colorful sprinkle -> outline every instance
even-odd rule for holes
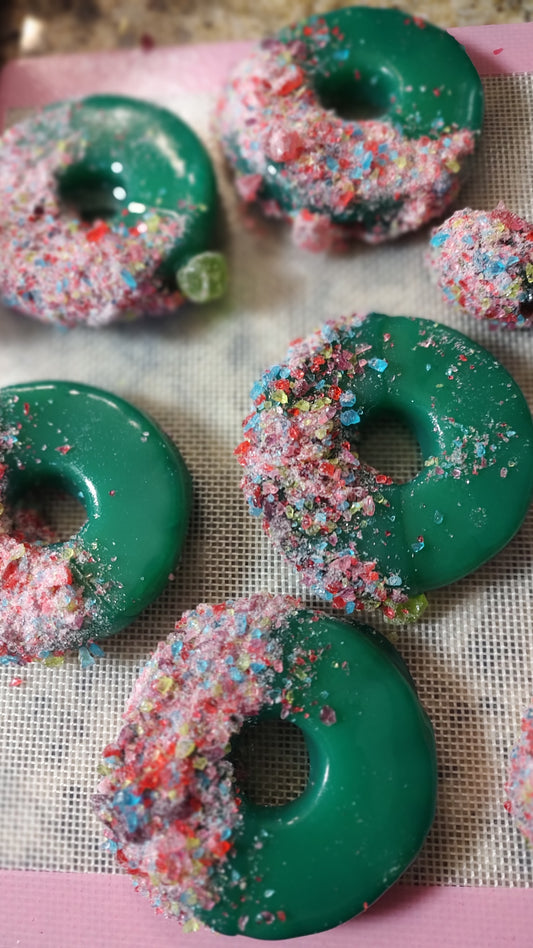
[[[331,726],[337,722],[337,718],[336,713],[333,708],[325,704],[320,710],[319,716],[321,721],[327,726]]]

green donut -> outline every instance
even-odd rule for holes
[[[118,740],[104,750],[104,777],[94,801],[109,840],[109,848],[163,913],[178,916],[190,929],[198,919],[222,934],[274,939],[302,936],[332,928],[365,910],[398,878],[416,856],[433,821],[436,789],[436,758],[433,732],[401,657],[382,636],[368,628],[300,609],[295,600],[262,594],[213,606],[201,605],[182,616],[168,640],[160,645],[142,672],[129,701]],[[311,763],[307,785],[301,797],[280,807],[258,806],[236,789],[227,755],[228,742],[237,740],[243,724],[267,717],[281,718],[302,729]]]
[[[225,152],[236,173],[236,185],[244,200],[258,200],[269,215],[289,217],[293,221],[295,241],[310,250],[324,249],[337,237],[355,236],[374,243],[413,230],[442,213],[457,193],[467,157],[473,152],[481,128],[483,113],[483,91],[480,78],[464,49],[449,33],[398,10],[348,7],[312,17],[286,29],[256,48],[233,72],[218,107],[218,125]]]
[[[245,440],[236,452],[245,469],[242,486],[253,516],[263,515],[263,526],[276,546],[299,571],[303,581],[317,594],[344,610],[382,607],[388,617],[403,616],[406,599],[453,582],[470,573],[502,549],[521,525],[529,506],[533,488],[533,423],[524,395],[500,362],[482,347],[454,329],[428,320],[371,313],[332,321],[304,341],[294,343],[283,362],[271,368],[253,388],[254,409],[244,424]],[[379,415],[390,412],[400,417],[416,435],[425,462],[409,483],[393,483],[387,473],[375,470],[359,458],[358,447],[361,426],[379,426]]]
[[[0,389],[0,654],[19,661],[40,658],[108,636],[127,626],[165,587],[177,561],[185,538],[191,503],[190,476],[176,447],[151,419],[128,402],[108,392],[82,384],[54,381],[42,381]],[[25,493],[38,489],[42,484],[62,489],[82,501],[88,520],[71,540],[43,546],[26,525],[20,530],[13,525],[13,507]]]
[[[0,222],[0,295],[6,304],[45,322],[99,326],[114,320],[143,315],[161,315],[175,310],[185,297],[201,302],[219,296],[224,290],[224,260],[212,250],[218,202],[215,179],[210,157],[193,131],[176,115],[155,105],[122,96],[101,95],[53,105],[6,131],[1,140],[2,164],[0,196],[3,212]]]

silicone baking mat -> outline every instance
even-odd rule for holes
[[[356,310],[425,316],[454,326],[486,346],[511,371],[533,406],[533,334],[495,332],[445,307],[421,264],[427,232],[381,248],[358,247],[337,258],[310,255],[293,247],[285,227],[241,214],[209,129],[213,100],[228,69],[247,49],[247,43],[45,59],[12,63],[0,77],[0,122],[8,124],[38,105],[77,94],[106,91],[138,95],[178,111],[203,138],[215,159],[225,213],[231,288],[224,302],[182,312],[175,319],[95,330],[54,331],[10,312],[0,311],[0,381],[2,385],[46,377],[66,378],[106,387],[149,411],[176,441],[191,471],[195,485],[194,516],[181,567],[163,596],[126,631],[104,644],[105,657],[85,670],[72,655],[59,667],[0,667],[0,948],[41,945],[57,948],[191,944],[201,948],[226,942],[210,933],[184,937],[175,923],[154,917],[148,903],[133,895],[102,847],[102,834],[89,809],[101,750],[118,730],[121,711],[142,663],[185,608],[263,589],[310,598],[293,573],[270,548],[239,493],[239,468],[233,454],[249,404],[248,391],[262,370],[282,357],[290,339],[310,332],[325,319]],[[521,713],[533,694],[533,637],[532,608],[533,518],[531,514],[507,550],[466,580],[431,594],[429,611],[417,625],[400,628],[397,644],[409,666],[436,731],[439,760],[439,800],[436,821],[424,849],[399,886],[365,916],[331,933],[297,941],[315,945],[479,945],[531,945],[533,856],[503,808],[506,761],[519,731]],[[484,138],[459,204],[489,209],[502,199],[517,213],[533,219],[533,74],[533,25],[455,30],[484,76],[487,106]],[[393,474],[405,473],[416,460],[416,448],[397,432],[386,430],[365,449]],[[295,754],[292,782],[301,780],[301,746],[280,743],[277,754]],[[251,944],[250,939],[236,938],[230,944]],[[54,514],[68,521],[68,508]]]

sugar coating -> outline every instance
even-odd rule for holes
[[[80,645],[83,639],[81,631],[89,611],[82,588],[74,582],[67,550],[53,551],[18,540],[10,536],[0,535],[0,661],[14,659],[22,663],[62,652]]]
[[[533,318],[533,225],[507,210],[502,202],[492,211],[464,209],[458,211],[432,232],[426,261],[431,268],[446,301],[456,305],[476,319],[488,320],[511,329],[531,326]]]
[[[245,718],[256,715],[266,706],[279,703],[288,709],[293,661],[301,662],[300,656],[283,655],[283,629],[299,607],[297,601],[288,597],[260,594],[212,606],[203,604],[181,616],[168,640],[160,644],[138,679],[123,716],[124,724],[117,740],[104,750],[103,779],[94,798],[95,813],[105,823],[108,847],[158,909],[194,928],[195,910],[208,910],[216,904],[222,887],[232,884],[245,889],[246,879],[234,879],[227,862],[235,833],[242,821],[232,776],[233,768],[227,757],[231,737],[240,730]],[[281,689],[278,673],[283,673]],[[275,673],[277,688],[272,687]]]
[[[5,504],[9,472],[4,460],[17,433],[9,430],[0,436],[0,664],[23,664],[38,659],[48,659],[80,646],[87,637],[85,628],[86,622],[97,610],[94,597],[88,596],[73,574],[73,564],[86,558],[87,554],[76,540],[50,546],[55,537],[33,511],[18,515]]]
[[[79,324],[97,327],[115,320],[142,316],[160,316],[175,310],[184,300],[180,293],[163,285],[157,274],[157,269],[186,231],[187,212],[164,212],[148,207],[139,217],[134,227],[117,217],[85,224],[73,211],[60,206],[56,176],[82,158],[86,145],[80,132],[72,128],[72,115],[83,103],[65,103],[41,112],[7,130],[0,140],[2,163],[0,178],[0,294],[5,304],[44,322],[68,326]]]
[[[533,705],[524,712],[521,723],[521,734],[518,742],[512,751],[510,759],[508,782],[506,787],[508,799],[506,807],[515,819],[521,831],[533,847]]]
[[[235,170],[237,191],[245,202],[258,201],[267,215],[292,220],[294,241],[307,250],[324,250],[343,238],[353,237],[375,244],[416,229],[431,219],[442,214],[458,192],[464,159],[474,151],[475,134],[467,129],[439,129],[437,118],[434,134],[408,139],[399,125],[387,120],[347,121],[322,106],[313,88],[313,77],[320,70],[304,34],[289,43],[276,39],[266,40],[234,70],[217,108],[217,123],[225,154]],[[326,22],[319,19],[305,30],[320,32],[319,45],[339,40],[329,34]],[[283,203],[266,193],[267,185],[283,195]]]

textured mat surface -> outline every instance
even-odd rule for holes
[[[431,317],[458,328],[486,346],[509,368],[533,406],[533,334],[496,333],[444,307],[421,264],[427,233],[381,249],[361,247],[337,259],[310,256],[293,248],[285,228],[256,219],[244,222],[208,131],[212,95],[159,87],[152,74],[149,95],[180,112],[206,140],[216,160],[226,213],[232,285],[227,299],[215,306],[185,312],[172,321],[62,334],[8,312],[0,311],[0,380],[7,384],[48,376],[83,381],[110,389],[148,410],[176,441],[192,472],[195,488],[194,516],[181,567],[163,596],[126,631],[105,644],[105,657],[92,668],[81,670],[76,657],[68,657],[62,667],[0,668],[0,867],[5,868],[113,872],[113,863],[101,849],[102,836],[87,803],[96,783],[100,750],[117,732],[122,708],[141,664],[185,608],[263,589],[301,595],[310,602],[293,573],[270,548],[239,494],[239,468],[232,453],[240,438],[240,423],[249,410],[249,389],[262,370],[282,358],[290,339],[308,333],[325,319],[356,310]],[[521,532],[503,553],[468,579],[431,595],[429,612],[418,625],[400,630],[397,644],[409,666],[436,730],[440,767],[439,807],[434,829],[407,880],[425,884],[529,886],[533,883],[533,858],[503,808],[506,759],[518,732],[521,712],[533,692],[532,560],[533,518],[530,513]],[[485,135],[459,206],[491,207],[502,199],[517,213],[533,219],[533,76],[486,78],[487,112]],[[401,477],[416,465],[416,449],[408,438],[393,426],[366,447],[375,463]],[[258,755],[281,754],[299,784],[306,757],[288,735]],[[55,506],[54,515],[67,527],[73,510]],[[265,786],[269,797],[276,794],[276,780]],[[142,76],[135,94],[144,95]],[[276,772],[268,762],[260,773]]]

